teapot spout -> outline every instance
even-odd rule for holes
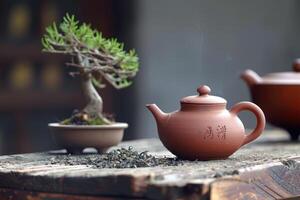
[[[158,122],[156,123],[160,123],[166,119],[167,117],[169,115],[160,110],[160,108],[155,104],[147,104],[146,106],[153,115],[155,119]]]
[[[262,79],[257,73],[253,71],[248,69],[249,70],[244,71],[241,75],[241,78],[246,82],[249,87],[250,87],[262,81]]]

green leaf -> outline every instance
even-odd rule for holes
[[[110,71],[102,71],[102,73],[107,73],[106,76],[102,76],[101,78],[106,79],[115,86],[119,88],[128,87],[132,83],[129,79],[135,75],[139,69],[139,60],[135,50],[126,51],[124,47],[124,43],[120,43],[116,38],[107,38],[103,37],[102,33],[96,30],[91,28],[91,25],[84,23],[79,23],[75,16],[68,13],[67,12],[62,21],[58,24],[54,23],[46,28],[45,33],[42,38],[41,41],[44,51],[51,52],[70,52],[71,57],[78,53],[86,60],[90,52],[100,52],[98,56],[92,59],[98,59],[103,67],[108,66],[114,68],[113,73]],[[93,81],[93,85],[102,87],[101,81],[95,79]],[[84,66],[97,63],[99,62],[88,61]],[[83,62],[76,60],[75,58],[75,62]],[[74,48],[78,49],[75,53]],[[75,63],[81,65],[83,63]]]

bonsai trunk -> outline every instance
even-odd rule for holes
[[[102,99],[95,88],[92,82],[92,78],[90,74],[87,75],[82,77],[82,87],[83,91],[87,104],[83,109],[82,111],[86,113],[90,116],[94,117],[98,117],[104,120],[104,122],[110,123],[109,122],[109,120],[104,117],[103,114],[103,101]]]

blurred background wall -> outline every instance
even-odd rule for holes
[[[262,75],[269,72],[278,71],[290,71],[293,59],[300,56],[300,39],[299,34],[300,28],[299,1],[289,0],[285,1],[263,0],[242,1],[238,0],[221,1],[215,0],[191,0],[187,1],[173,0],[166,0],[158,2],[145,0],[139,1],[136,9],[137,23],[134,28],[135,38],[135,43],[141,59],[141,70],[136,83],[137,112],[135,118],[135,132],[138,137],[152,137],[156,135],[155,123],[150,113],[143,107],[147,103],[155,103],[166,112],[173,111],[179,108],[179,100],[184,96],[196,94],[197,85],[206,84],[210,86],[213,94],[222,96],[228,100],[228,107],[242,100],[250,100],[247,86],[239,77],[243,70],[250,68]],[[252,128],[255,124],[253,115],[241,113],[242,118],[247,128]]]
[[[57,148],[51,139],[46,125],[50,122],[56,122],[69,116],[74,109],[82,107],[81,91],[77,81],[68,75],[69,69],[64,66],[66,57],[42,54],[40,40],[46,26],[54,21],[59,21],[66,12],[74,14],[81,20],[90,23],[108,37],[117,37],[129,49],[135,47],[140,57],[141,69],[132,87],[117,91],[110,87],[100,91],[104,97],[106,112],[115,114],[116,120],[130,123],[130,128],[126,130],[125,139],[156,137],[156,126],[151,114],[145,109],[145,103],[156,103],[166,112],[178,109],[180,99],[185,96],[195,94],[198,85],[205,84],[211,86],[213,95],[220,95],[227,99],[229,107],[240,100],[250,100],[247,86],[238,77],[245,68],[252,68],[260,74],[276,71],[290,71],[292,60],[299,56],[299,28],[300,16],[299,12],[300,4],[295,0],[254,0],[250,1],[230,0],[226,1],[206,0],[191,0],[187,1],[173,0],[154,1],[148,0],[125,0],[121,1],[99,0],[80,1],[76,0],[40,0],[0,0],[0,70],[0,154],[5,154],[46,150]],[[242,118],[249,129],[254,126],[253,116],[243,113]]]

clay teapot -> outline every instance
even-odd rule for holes
[[[181,109],[171,113],[164,113],[154,104],[148,104],[147,107],[153,114],[157,124],[159,136],[160,139],[166,148],[178,157],[182,159],[195,160],[225,159],[232,154],[242,146],[256,139],[263,132],[265,125],[265,118],[261,108],[250,102],[241,102],[235,105],[229,110],[226,109],[226,100],[220,97],[209,95],[210,91],[209,86],[203,85],[197,89],[199,95],[186,97],[181,100]],[[245,130],[243,124],[237,115],[241,111],[248,110],[254,113],[257,119],[257,124],[255,129],[249,134],[245,134]]]
[[[286,129],[289,133],[292,140],[297,140],[300,133],[300,65],[300,59],[296,59],[293,64],[293,72],[285,72],[271,73],[261,78],[258,74],[251,70],[247,70],[243,73],[242,73],[241,77],[247,84],[250,90],[252,97],[253,102],[260,106],[265,113],[267,122],[279,127]]]

